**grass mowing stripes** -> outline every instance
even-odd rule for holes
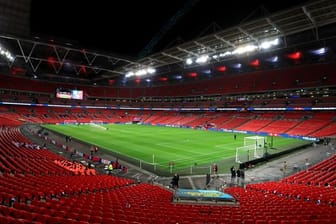
[[[235,157],[236,148],[244,145],[244,137],[249,135],[241,134],[237,134],[237,140],[234,140],[232,133],[210,131],[180,128],[154,126],[140,125],[113,124],[109,125],[103,125],[107,130],[90,125],[45,125],[45,127],[88,143],[93,144],[105,149],[149,164],[153,164],[153,154],[155,164],[160,167],[168,170],[170,161],[174,161],[174,169],[179,170],[188,169],[192,166],[207,166],[215,162],[221,161]],[[274,147],[279,149],[284,148],[288,148],[290,145],[303,143],[303,140],[280,138],[276,137],[274,140]]]

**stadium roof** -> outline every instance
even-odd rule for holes
[[[129,58],[123,57],[105,52],[99,52],[74,46],[72,43],[58,42],[54,40],[45,41],[38,38],[27,39],[10,36],[0,36],[1,47],[4,54],[7,52],[13,57],[9,60],[1,60],[2,65],[8,65],[12,72],[22,72],[32,74],[35,76],[47,76],[52,80],[62,77],[67,77],[74,80],[88,80],[91,82],[98,82],[101,80],[109,80],[124,77],[126,73],[150,67],[156,69],[158,74],[164,74],[176,70],[182,70],[189,67],[186,64],[186,59],[191,57],[196,58],[206,54],[214,56],[233,51],[241,46],[254,45],[260,45],[261,41],[270,40],[273,38],[279,38],[281,43],[280,48],[285,48],[294,43],[289,43],[288,38],[293,35],[305,32],[311,33],[310,38],[304,37],[303,41],[310,42],[329,37],[325,36],[320,37],[320,29],[328,25],[334,25],[336,21],[336,2],[333,0],[316,0],[294,8],[279,12],[257,19],[245,22],[229,28],[201,37],[161,51],[139,59]],[[216,63],[230,59],[230,57],[211,57],[210,63]],[[295,43],[301,43],[302,39],[297,39]]]

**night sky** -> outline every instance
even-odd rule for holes
[[[166,28],[166,32],[161,37],[156,39],[153,50],[155,52],[182,42],[206,35],[214,27],[210,24],[216,24],[223,29],[237,25],[241,22],[251,20],[281,10],[307,2],[306,0],[277,1],[271,0],[230,1],[224,0],[149,0],[98,1],[78,1],[60,0],[54,1],[32,0],[31,13],[31,34],[47,40],[51,39],[74,43],[74,45],[98,50],[106,51],[125,56],[137,57],[159,31]],[[173,22],[174,14],[177,19]],[[186,7],[187,3],[193,3]]]

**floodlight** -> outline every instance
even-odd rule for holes
[[[232,52],[231,51],[227,51],[223,53],[218,54],[220,55],[218,56],[223,57],[227,56],[232,55]]]
[[[275,56],[271,57],[267,59],[266,60],[266,61],[271,62],[273,63],[278,62],[279,59],[278,56]]]
[[[155,68],[147,68],[147,72],[150,74],[152,74],[156,72]]]
[[[323,47],[315,50],[312,50],[311,53],[317,55],[322,55],[326,54],[327,50],[328,49]]]
[[[10,61],[14,61],[14,58],[10,52],[1,46],[0,47],[0,53],[1,55],[6,57],[6,59]]]
[[[146,70],[142,69],[135,72],[136,77],[137,76],[142,76],[147,74]]]
[[[249,52],[255,51],[258,47],[254,45],[245,45],[247,46],[239,47],[232,52],[234,54],[241,54]]]
[[[209,57],[208,55],[203,55],[201,56],[196,59],[196,63],[201,64],[206,63],[208,61]]]
[[[232,67],[238,69],[239,69],[243,66],[242,65],[241,63],[235,63],[237,64],[233,64]]]
[[[259,46],[260,49],[268,49],[272,47],[273,46],[275,46],[279,44],[279,40],[277,37],[276,39],[269,41],[265,41],[261,42],[261,44]]]
[[[202,72],[205,74],[211,74],[211,69],[207,69]]]
[[[127,78],[134,76],[134,72],[129,72],[124,76]]]
[[[186,60],[186,64],[189,65],[191,65],[193,62],[191,58],[187,58]]]

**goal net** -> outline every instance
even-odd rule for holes
[[[248,137],[244,137],[244,146],[251,145],[256,145],[256,148],[264,148],[264,147],[266,143],[266,137],[262,136],[250,136]]]
[[[104,130],[108,130],[108,128],[103,126],[103,122],[99,123],[95,122],[91,122],[89,123],[92,127],[99,128]]]
[[[101,125],[105,123],[101,120],[90,120],[90,124],[94,124]]]
[[[266,137],[260,136],[251,136],[249,137],[245,137],[244,140],[244,146],[236,148],[236,162],[239,163],[243,163],[252,160],[256,158],[261,158],[263,155],[264,151],[264,147],[266,143]]]
[[[64,120],[63,124],[67,125],[71,125],[79,123],[76,121],[78,120]]]

